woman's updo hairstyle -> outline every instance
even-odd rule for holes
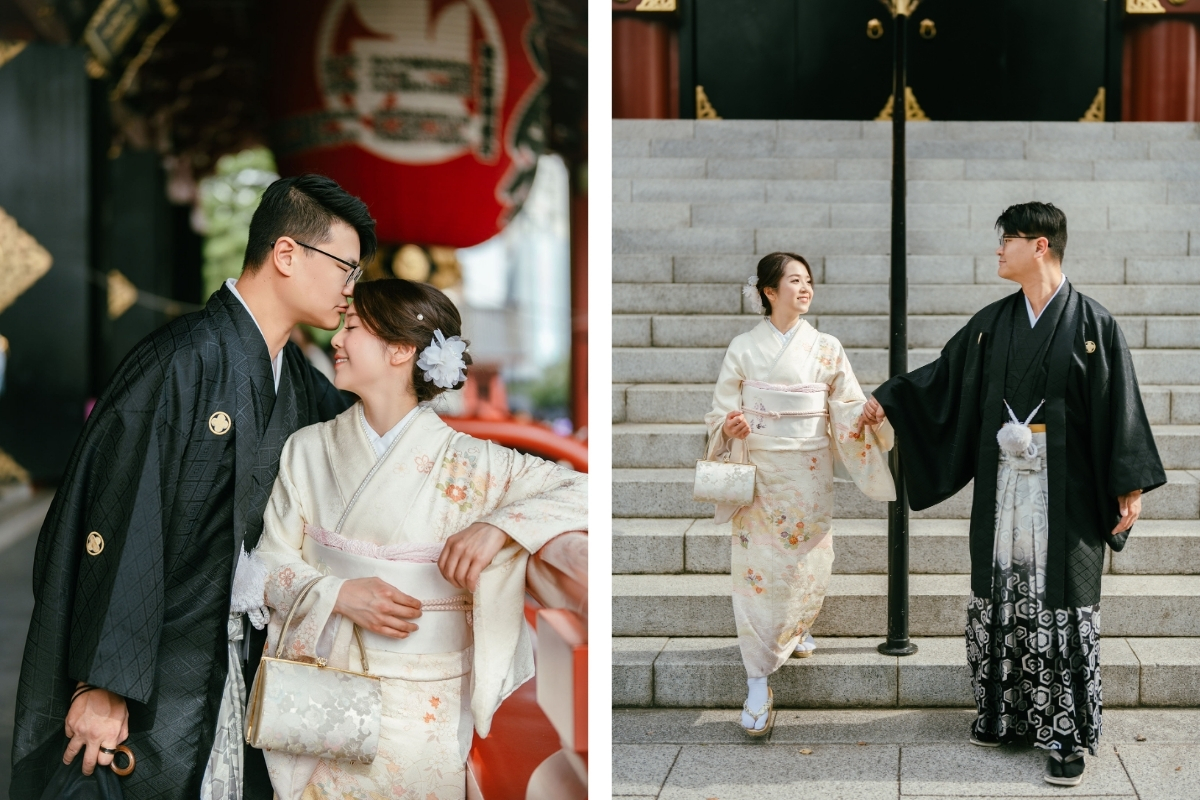
[[[424,370],[415,365],[423,351],[434,341],[434,330],[440,330],[444,337],[461,336],[461,317],[458,310],[443,292],[427,284],[395,278],[389,278],[357,283],[354,290],[353,307],[363,324],[374,334],[388,344],[397,345],[402,344],[414,346],[416,350],[413,360],[412,383],[418,402],[428,402],[447,390],[425,380]],[[472,362],[470,352],[463,352],[462,357],[468,367]],[[460,381],[452,389],[460,389],[465,381]]]
[[[757,288],[764,311],[764,316],[769,316],[772,312],[771,304],[765,293],[765,288],[774,288],[777,292],[787,263],[794,261],[801,263],[809,274],[810,282],[813,281],[811,267],[804,257],[794,253],[782,252],[775,252],[764,256],[757,264]]]

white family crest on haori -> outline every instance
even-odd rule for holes
[[[431,381],[440,388],[453,389],[455,385],[465,379],[465,362],[462,356],[468,345],[458,336],[445,337],[439,329],[434,332],[434,340],[421,354],[416,365],[423,370],[425,381]]]

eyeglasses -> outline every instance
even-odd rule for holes
[[[357,281],[361,277],[363,269],[360,265],[354,264],[324,251],[318,248],[298,240],[293,240],[298,244],[308,249],[315,251],[332,259],[338,263],[339,267],[348,273],[344,286],[353,282]],[[269,243],[269,246],[273,248],[277,240]]]
[[[1004,235],[1001,235],[999,238],[999,249],[1004,249],[1008,240],[1013,239],[1035,240],[1044,237],[1036,236]]]

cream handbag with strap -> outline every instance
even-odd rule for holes
[[[373,762],[379,746],[382,705],[381,678],[369,674],[367,655],[359,628],[355,624],[353,633],[361,655],[362,673],[327,666],[324,659],[318,658],[315,663],[294,661],[282,657],[287,633],[296,610],[320,577],[304,586],[290,610],[282,629],[274,657],[263,657],[255,678],[246,714],[246,743],[256,748],[337,760],[348,760],[366,764]]]
[[[756,473],[756,466],[748,462],[748,448],[743,440],[735,440],[731,448],[741,445],[743,457],[741,461],[733,462],[729,460],[731,453],[727,453],[719,460],[699,460],[696,464],[693,497],[695,501],[724,505],[745,506],[753,502]]]

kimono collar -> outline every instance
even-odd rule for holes
[[[226,280],[225,285],[232,293],[250,315],[266,345],[266,337],[248,305],[236,288],[236,279],[230,278]],[[271,362],[275,390],[278,394],[280,380],[283,355],[283,349],[282,347]]]
[[[419,412],[422,406],[418,404],[400,420],[392,428],[382,435],[375,432],[366,419],[364,406],[359,402],[359,419],[365,434],[376,454],[377,459],[383,457],[391,444],[404,428],[406,422]]]
[[[209,312],[224,313],[230,318],[237,336],[241,343],[244,355],[252,362],[248,370],[258,385],[259,365],[271,367],[270,375],[273,380],[273,385],[277,388],[281,373],[274,368],[264,336],[249,310],[226,283],[212,295],[206,307]],[[262,378],[268,377],[264,368]],[[268,391],[264,386],[260,391]]]

